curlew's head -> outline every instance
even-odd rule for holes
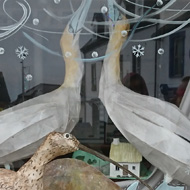
[[[79,142],[74,136],[68,133],[51,132],[47,137],[43,145],[41,146],[45,146],[49,149],[51,149],[51,153],[55,155],[54,156],[64,155],[75,151],[78,150]]]

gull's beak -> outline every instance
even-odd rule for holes
[[[128,173],[132,176],[136,178],[138,180],[150,190],[153,190],[153,188],[149,186],[146,182],[142,181],[139,177],[134,174],[126,168],[121,165],[115,161],[104,155],[96,151],[85,146],[81,144],[78,145],[79,149],[94,155],[98,157],[103,160],[107,161],[115,165],[120,168],[124,171]]]

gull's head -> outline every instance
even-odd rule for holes
[[[49,146],[55,155],[64,155],[75,151],[78,150],[79,142],[74,136],[68,133],[51,132],[47,137],[46,142],[48,142]]]

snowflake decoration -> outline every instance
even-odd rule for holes
[[[190,175],[190,167],[189,167],[185,169],[185,173],[188,175]]]
[[[20,46],[15,50],[15,52],[17,55],[19,59],[23,60],[29,55],[28,50],[29,49],[24,48],[26,47]]]
[[[138,46],[133,46],[132,49],[133,54],[137,57],[139,57],[144,55],[144,50],[145,48],[139,44]]]

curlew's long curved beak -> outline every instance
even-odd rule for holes
[[[80,143],[78,147],[79,149],[94,155],[100,158],[113,164],[120,168],[124,171],[128,173],[135,178],[144,185],[150,190],[152,190],[154,189],[147,184],[147,183],[142,180],[137,176],[126,168],[121,165],[115,161],[104,155],[96,151],[85,146],[81,144]]]

